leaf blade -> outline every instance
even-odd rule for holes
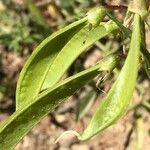
[[[117,29],[117,27],[114,23],[110,22],[112,23],[106,23],[103,27],[102,25],[98,26],[94,29],[90,31],[89,32],[89,27],[88,25],[82,29],[67,43],[53,63],[48,73],[44,83],[42,89],[45,89],[51,86],[52,86],[60,80],[62,76],[68,68],[73,62],[82,52],[96,41],[106,36],[113,31]],[[72,51],[70,55],[70,50],[72,50]],[[55,76],[54,73],[54,69],[55,71]],[[61,69],[59,68],[63,68],[63,70]],[[54,78],[51,78],[52,77]]]
[[[61,49],[72,36],[85,25],[86,20],[85,18],[72,24],[64,28],[53,34],[49,37],[47,38],[37,47],[28,60],[25,65],[21,72],[17,85],[16,96],[16,109],[17,109],[22,105],[25,103],[28,103],[28,101],[39,94],[39,92],[43,83],[43,81],[49,69],[49,64],[53,62],[53,60]],[[58,42],[59,42],[59,44],[55,44]],[[68,35],[66,38],[66,34]]]
[[[16,145],[22,137],[24,137],[27,132],[32,129],[32,127],[36,125],[46,114],[52,111],[57,106],[64,101],[67,97],[72,95],[75,91],[84,85],[102,71],[104,71],[108,70],[113,67],[115,63],[112,61],[110,61],[110,55],[109,57],[105,59],[100,63],[95,66],[88,69],[79,73],[60,82],[56,85],[39,94],[39,96],[23,107],[19,109],[4,122],[0,125],[0,146],[2,150],[9,149],[10,149]],[[114,61],[116,62],[116,57],[114,57]]]
[[[136,81],[137,76],[139,59],[140,47],[141,38],[140,33],[140,19],[139,15],[135,15],[134,22],[134,27],[131,41],[130,48],[127,58],[124,65],[118,78],[112,87],[107,96],[106,96],[97,110],[94,115],[85,131],[78,138],[81,140],[86,140],[97,134],[99,132],[106,128],[112,124],[119,118],[120,118],[125,111],[127,107],[132,96]],[[130,68],[132,65],[132,71],[131,68]],[[130,81],[129,79],[128,77],[130,77]]]
[[[114,23],[108,23],[104,26],[99,26],[90,32],[87,27],[85,22],[87,18],[85,18],[80,21],[69,26],[70,27],[70,31],[69,31],[70,35],[71,36],[67,37],[67,43],[63,42],[63,46],[59,47],[56,53],[50,53],[48,50],[44,51],[46,43],[50,47],[51,43],[48,42],[55,37],[56,37],[52,44],[53,44],[52,47],[55,47],[55,45],[62,45],[60,44],[68,34],[64,33],[63,35],[63,32],[67,32],[68,27],[63,30],[59,31],[55,34],[49,37],[46,41],[42,42],[31,56],[31,60],[29,59],[23,70],[21,74],[21,76],[17,85],[16,100],[16,104],[17,110],[20,105],[24,105],[28,103],[32,98],[37,96],[41,90],[43,90],[51,86],[51,87],[58,82],[68,68],[71,64],[86,48],[92,44],[97,40],[107,35],[118,28],[117,27]],[[77,26],[78,26],[76,33],[74,34],[76,25]],[[62,37],[60,37],[59,36],[62,31]],[[70,51],[72,47],[72,52],[70,52]],[[58,37],[61,39],[59,40],[58,41]],[[43,56],[41,57],[41,52],[42,54]],[[83,42],[86,40],[86,43]],[[45,68],[47,68],[46,70],[45,72]],[[41,51],[42,48],[42,52],[39,51]],[[49,63],[49,65],[46,64]],[[71,27],[73,26],[74,28]]]
[[[50,88],[42,93],[35,99],[31,101],[26,105],[24,107],[20,108],[4,122],[0,125],[0,144],[1,150],[8,150],[14,148],[15,145],[19,142],[22,137],[24,137],[27,132],[32,129],[32,127],[36,125],[45,115],[54,110],[54,108],[64,101],[64,100],[70,96],[78,89],[84,85],[93,78],[97,75],[99,74],[99,69],[100,65],[98,63],[98,65],[86,70],[79,73],[63,81],[52,88]]]

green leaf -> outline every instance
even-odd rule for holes
[[[98,108],[88,126],[84,132],[79,136],[77,137],[81,140],[86,140],[97,134],[99,132],[103,130],[112,124],[122,116],[125,112],[129,104],[132,97],[132,96],[136,82],[136,78],[137,78],[139,59],[140,49],[141,36],[140,31],[140,19],[139,15],[136,14],[134,18],[133,34],[132,35],[130,47],[128,55],[124,65],[121,71],[119,76],[114,84],[108,94],[103,100],[101,104]]]
[[[77,105],[77,110],[76,114],[77,116],[77,120],[81,119],[85,114],[86,113],[87,113],[94,102],[97,94],[96,91],[92,90],[88,91],[87,91],[85,95],[79,98],[79,101]]]
[[[46,76],[52,63],[55,59],[61,50],[64,46],[76,32],[78,32],[86,24],[86,20],[85,18],[72,24],[58,31],[47,38],[35,49],[30,57],[27,61],[21,72],[17,85],[16,96],[16,109],[20,108],[19,107],[24,105],[28,103],[32,99],[38,95],[40,91]]]
[[[68,68],[79,55],[88,47],[96,41],[101,38],[107,35],[118,28],[115,24],[116,23],[110,22],[106,23],[103,27],[102,25],[96,27],[96,28],[91,31],[89,31],[88,26],[86,23],[86,19],[83,19],[57,32],[42,42],[36,49],[28,60],[25,66],[22,71],[17,87],[17,92],[16,107],[18,108],[19,106],[27,104],[32,98],[37,96],[41,90],[43,90],[49,87],[51,87],[59,81]]]
[[[8,150],[13,148],[37,123],[46,115],[50,112],[51,112],[61,103],[65,101],[65,99],[72,95],[74,92],[83,86],[89,81],[90,81],[97,75],[102,71],[108,70],[113,67],[115,63],[112,61],[110,61],[110,56],[105,58],[102,62],[91,68],[81,72],[56,84],[53,87],[49,88],[43,92],[36,98],[32,99],[30,102],[25,105],[21,107],[12,115],[4,122],[0,125],[0,144],[1,150]],[[116,56],[114,56],[114,60],[116,63]]]
[[[83,28],[70,39],[69,41],[63,48],[55,59],[51,65],[51,66],[47,75],[44,83],[42,89],[45,89],[51,86],[52,86],[61,79],[61,78],[66,71],[73,62],[83,51],[90,46],[96,41],[106,36],[117,29],[117,27],[114,22],[109,22],[104,25],[104,26],[102,25],[98,26],[94,29],[91,31],[89,31],[89,26],[87,25]]]
[[[65,99],[72,95],[74,92],[83,86],[89,81],[93,79],[95,76],[99,74],[99,72],[100,64],[97,65],[91,68],[81,72],[69,78],[68,78],[56,85],[39,94],[39,96],[28,103],[22,107],[21,107],[4,122],[1,124],[0,129],[0,149],[2,150],[6,150],[13,149],[14,147],[27,133],[29,131],[46,115],[50,112],[51,112],[61,103],[65,101]]]

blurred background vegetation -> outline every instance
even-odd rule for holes
[[[123,5],[127,6],[129,0],[55,0],[0,0],[0,121],[1,121],[13,112],[15,111],[15,89],[19,73],[25,61],[39,43],[48,36],[59,29],[83,17],[90,8],[99,5]],[[61,131],[68,129],[70,125],[80,131],[84,126],[84,122],[86,122],[94,111],[100,100],[94,101],[97,99],[101,99],[109,89],[114,80],[114,78],[118,73],[120,67],[119,65],[117,70],[106,78],[101,82],[100,91],[95,87],[96,81],[92,81],[89,85],[85,87],[71,98],[71,102],[57,109],[55,115],[52,113],[46,121],[44,120],[41,124],[42,127],[38,127],[36,132],[44,136],[44,140],[40,143],[41,139],[36,137],[34,131],[28,137],[27,143],[30,143],[30,137],[34,142],[26,145],[20,144],[17,149],[50,149],[61,149],[65,144],[60,143],[55,146],[48,145],[49,137],[57,137]],[[150,131],[148,125],[150,121],[147,116],[149,115],[150,109],[150,85],[148,77],[143,69],[140,69],[138,81],[135,96],[135,101],[133,102],[134,110],[130,116],[129,119],[125,120],[126,128],[124,133],[113,133],[111,129],[110,132],[103,136],[104,140],[101,139],[96,141],[93,145],[90,143],[82,145],[71,141],[72,145],[68,145],[68,149],[96,149],[100,150],[102,149],[106,150],[110,148],[117,150],[122,150],[129,147],[130,143],[130,139],[135,146],[134,137],[136,133],[139,137],[139,131],[144,135],[144,131],[138,126],[143,126],[143,121],[146,122],[147,131]],[[93,65],[111,51],[114,51],[122,48],[122,36],[115,34],[105,38],[97,42],[78,58],[70,68],[67,74],[69,76]],[[53,131],[43,126],[48,124],[48,126],[53,123],[55,133],[58,132],[57,136],[53,134],[48,136],[46,133],[41,133],[40,128]],[[115,10],[116,16],[121,20],[124,18],[125,10]],[[148,28],[146,28],[147,47],[150,48],[150,32]],[[147,147],[150,147],[150,144],[146,140],[146,148],[143,150],[148,150]],[[133,130],[137,131],[131,137]],[[126,138],[119,143],[121,139],[116,139],[119,138]],[[87,118],[82,119],[86,113]],[[125,124],[121,122],[120,128]],[[69,114],[70,119],[66,120]],[[79,123],[74,123],[76,119]],[[70,143],[67,138],[66,142]],[[128,44],[129,41],[124,41]],[[93,106],[90,112],[91,105]],[[144,99],[146,102],[142,103]],[[116,140],[119,142],[115,144]],[[109,134],[115,134],[113,136]],[[140,107],[140,109],[136,109]],[[60,131],[56,130],[60,129]]]

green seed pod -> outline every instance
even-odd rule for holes
[[[94,26],[94,28],[99,25],[102,20],[103,20],[106,15],[106,9],[104,7],[100,6],[101,7],[96,7],[90,10],[87,14],[88,21],[90,25],[90,28],[93,28]]]

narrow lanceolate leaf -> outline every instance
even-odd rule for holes
[[[55,107],[59,105],[67,98],[73,94],[73,93],[95,77],[95,76],[99,74],[99,69],[100,65],[98,65],[91,68],[89,69],[79,73],[69,78],[58,84],[52,88],[48,89],[40,94],[39,95],[36,99],[34,99],[29,103],[23,107],[19,109],[0,126],[0,149],[3,150],[9,150],[13,148],[27,132],[31,130],[33,126],[39,122],[45,115],[54,110]]]
[[[18,109],[21,105],[26,104],[32,99],[38,95],[40,91],[46,75],[52,63],[55,59],[59,53],[60,51],[64,46],[70,39],[73,35],[77,33],[86,23],[86,19],[85,18],[72,24],[64,28],[53,34],[42,42],[34,51],[26,63],[24,67],[21,72],[19,80],[17,84],[16,97],[16,109]]]
[[[91,121],[86,129],[83,133],[83,134],[78,137],[81,140],[86,140],[97,134],[99,132],[106,128],[112,124],[123,115],[124,111],[125,112],[132,97],[133,91],[136,83],[136,79],[137,77],[139,60],[140,48],[141,37],[140,32],[140,19],[139,15],[135,14],[134,21],[133,32],[131,40],[129,52],[127,58],[118,78],[114,84],[106,97],[105,97],[100,106],[95,113]]]
[[[39,95],[36,99],[34,99],[27,104],[20,108],[4,122],[1,124],[0,129],[0,149],[3,150],[9,150],[14,148],[14,147],[27,133],[29,131],[48,113],[53,111],[56,106],[65,101],[65,99],[72,95],[74,92],[83,86],[89,81],[93,79],[95,76],[99,74],[99,72],[100,64],[97,65],[91,68],[81,72],[69,78],[54,86],[53,87],[46,90],[40,94]]]
[[[42,89],[45,89],[54,85],[62,76],[68,68],[78,56],[97,40],[100,39],[109,34],[117,29],[117,27],[114,22],[109,22],[104,25],[105,26],[100,25],[93,29],[94,30],[89,31],[89,25],[87,25],[83,28],[70,39],[69,41],[63,48],[55,59],[51,65],[51,66],[47,75],[44,83]]]
[[[102,71],[104,70],[108,70],[114,66],[114,62],[109,60],[111,59],[109,57],[103,60],[102,62],[95,66],[91,68],[81,72],[71,77],[64,80],[52,87],[48,89],[43,92],[36,98],[32,100],[27,104],[23,107],[19,108],[15,113],[4,122],[0,125],[0,146],[1,150],[8,150],[14,148],[14,147],[27,133],[29,131],[47,114],[52,111],[61,103],[65,101],[65,99],[72,95],[74,92],[83,86],[89,81],[91,80]],[[116,63],[116,56],[114,56],[114,60]]]
[[[16,96],[17,94],[16,103],[17,110],[21,105],[25,104],[24,105],[28,103],[32,98],[37,96],[41,90],[51,87],[59,81],[65,72],[74,60],[88,47],[96,41],[101,38],[107,35],[118,28],[115,23],[111,22],[107,23],[103,27],[102,25],[98,26],[92,30],[90,32],[88,26],[88,25],[86,21],[87,19],[85,18],[73,24],[72,24],[57,32],[42,42],[36,49],[28,60],[25,66],[22,71],[19,81],[17,85],[17,89]]]

